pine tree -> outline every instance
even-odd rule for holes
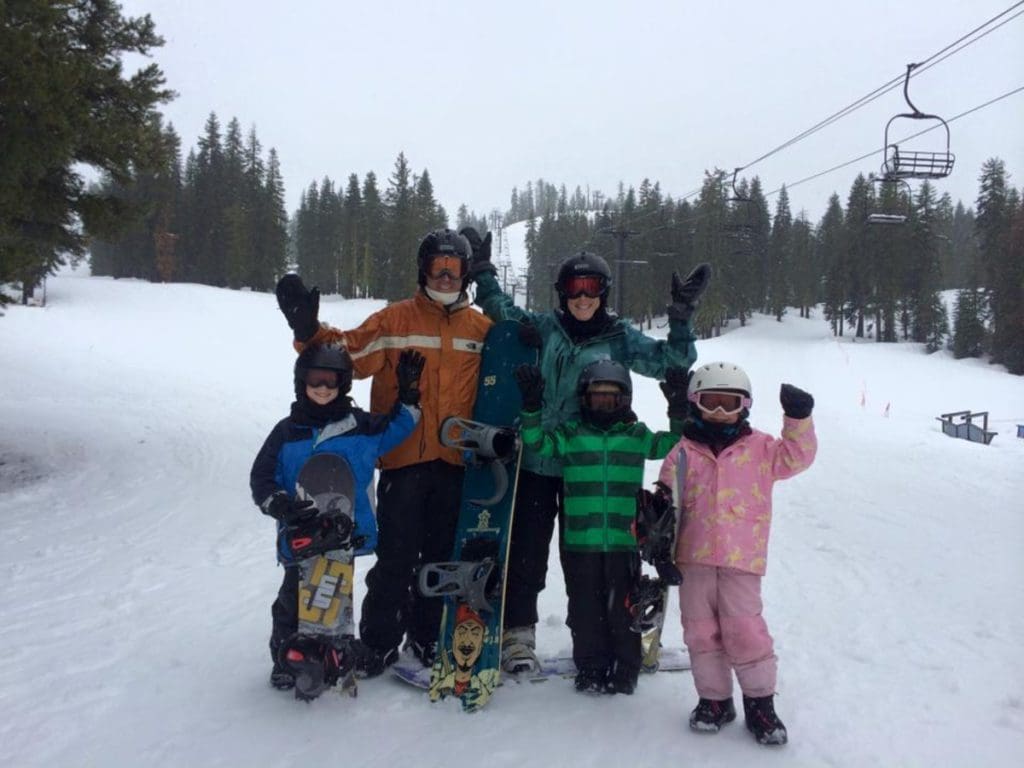
[[[128,185],[137,173],[162,166],[162,139],[155,108],[174,95],[164,87],[164,76],[155,64],[145,66],[129,78],[123,76],[122,56],[128,52],[146,55],[163,44],[150,17],[124,17],[114,0],[84,0],[74,3],[56,3],[39,0],[0,3],[0,211],[0,283],[20,281],[25,302],[42,279],[71,257],[74,262],[84,254],[88,235],[111,237],[143,212],[125,207],[123,199],[105,193],[102,186],[85,187],[81,166],[89,166],[120,186]]]
[[[1011,245],[1012,222],[1016,213],[1016,193],[1007,187],[1005,164],[1001,159],[993,158],[983,163],[976,207],[975,231],[978,240],[981,274],[991,320],[991,352],[993,361],[1017,368],[1022,325],[1022,286],[1024,282],[1024,263],[1019,259],[1014,260]]]
[[[365,175],[362,190],[363,212],[363,239],[361,275],[362,284],[368,286],[370,297],[384,297],[384,270],[388,267],[384,257],[387,252],[386,237],[386,221],[387,213],[378,187],[375,173],[371,171]]]
[[[769,257],[770,269],[767,276],[767,310],[780,322],[791,301],[792,269],[791,265],[793,254],[792,231],[793,225],[788,196],[784,185],[780,191],[773,220],[769,244]]]
[[[414,214],[414,190],[412,173],[404,153],[400,153],[396,160],[385,196],[387,208],[387,253],[381,264],[383,271],[383,298],[393,301],[405,298],[416,283],[417,268],[416,255],[419,242],[426,233],[419,225]]]
[[[819,262],[822,266],[823,273],[824,315],[831,325],[833,334],[842,337],[844,330],[843,325],[846,307],[849,271],[846,259],[847,255],[844,242],[844,215],[838,194],[833,193],[829,200],[828,207],[817,228],[816,241]]]

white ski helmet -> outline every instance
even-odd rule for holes
[[[729,391],[743,393],[748,399],[752,399],[752,389],[749,377],[738,365],[726,362],[714,362],[699,367],[693,370],[688,387],[688,398],[702,391]]]

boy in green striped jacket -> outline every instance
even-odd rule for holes
[[[562,521],[562,561],[568,596],[568,624],[573,636],[573,658],[578,670],[574,687],[582,693],[634,693],[641,662],[641,636],[633,631],[626,598],[640,575],[640,563],[633,525],[636,515],[636,495],[644,481],[644,461],[664,458],[681,437],[686,398],[685,371],[670,371],[662,388],[668,398],[671,432],[652,432],[631,410],[632,388],[629,371],[616,361],[602,358],[585,367],[577,382],[581,419],[564,423],[546,433],[541,426],[541,410],[544,382],[538,367],[524,364],[515,373],[523,399],[521,434],[525,447],[538,454],[562,459],[564,466],[564,517]]]

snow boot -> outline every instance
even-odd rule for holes
[[[594,694],[601,694],[607,692],[607,674],[606,670],[600,669],[581,669],[577,674],[575,678],[574,685],[576,691],[581,693]]]
[[[295,684],[295,678],[293,673],[278,662],[275,662],[272,669],[269,680],[270,685],[277,690],[286,691],[293,689]]]
[[[639,669],[630,667],[617,663],[612,671],[608,676],[606,684],[606,692],[610,694],[616,694],[631,695],[635,692],[638,680],[639,673]]]
[[[501,666],[504,671],[511,674],[529,673],[535,674],[540,672],[541,666],[536,654],[535,626],[530,625],[506,629],[503,634],[501,652]]]
[[[697,732],[710,733],[717,733],[722,726],[735,720],[736,712],[732,699],[716,700],[701,697],[695,709],[691,713],[689,721],[690,729]]]
[[[773,695],[759,697],[743,697],[746,726],[760,744],[765,745],[783,745],[787,743],[788,737],[786,728],[775,712],[773,702]]]
[[[353,640],[351,648],[355,663],[356,678],[372,678],[380,675],[397,661],[399,657],[399,651],[398,647],[385,650],[379,650],[372,647],[359,640]]]
[[[304,636],[295,634],[281,645],[279,663],[293,675],[295,698],[304,701],[311,701],[337,682],[340,663],[339,654],[333,647],[316,637]]]

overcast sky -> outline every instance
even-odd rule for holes
[[[614,193],[620,180],[637,187],[644,177],[660,182],[664,193],[679,197],[699,188],[705,169],[742,167],[901,74],[907,63],[923,61],[1014,4],[1015,0],[903,0],[739,2],[533,2],[424,2],[305,0],[297,2],[122,0],[126,15],[151,14],[166,43],[154,56],[179,98],[163,108],[188,149],[194,145],[211,110],[226,124],[233,115],[280,155],[289,212],[297,207],[302,188],[325,175],[342,184],[350,173],[376,172],[383,188],[399,152],[404,151],[416,173],[429,168],[437,197],[453,219],[460,202],[480,213],[508,206],[511,189],[536,178]],[[1024,19],[1023,15],[911,80],[911,96],[920,110],[948,118],[1024,85]],[[906,107],[896,89],[822,131],[747,169],[746,175],[760,174],[766,191],[791,183],[881,147],[886,120]],[[955,172],[936,186],[973,205],[981,163],[990,156],[1003,157],[1016,187],[1024,186],[1024,91],[951,124]],[[794,215],[802,208],[817,222],[832,190],[845,199],[856,172],[877,170],[881,155],[790,190]],[[915,148],[942,148],[943,136],[933,130]],[[903,137],[925,126],[893,127]],[[1024,10],[1023,4],[999,21]]]

